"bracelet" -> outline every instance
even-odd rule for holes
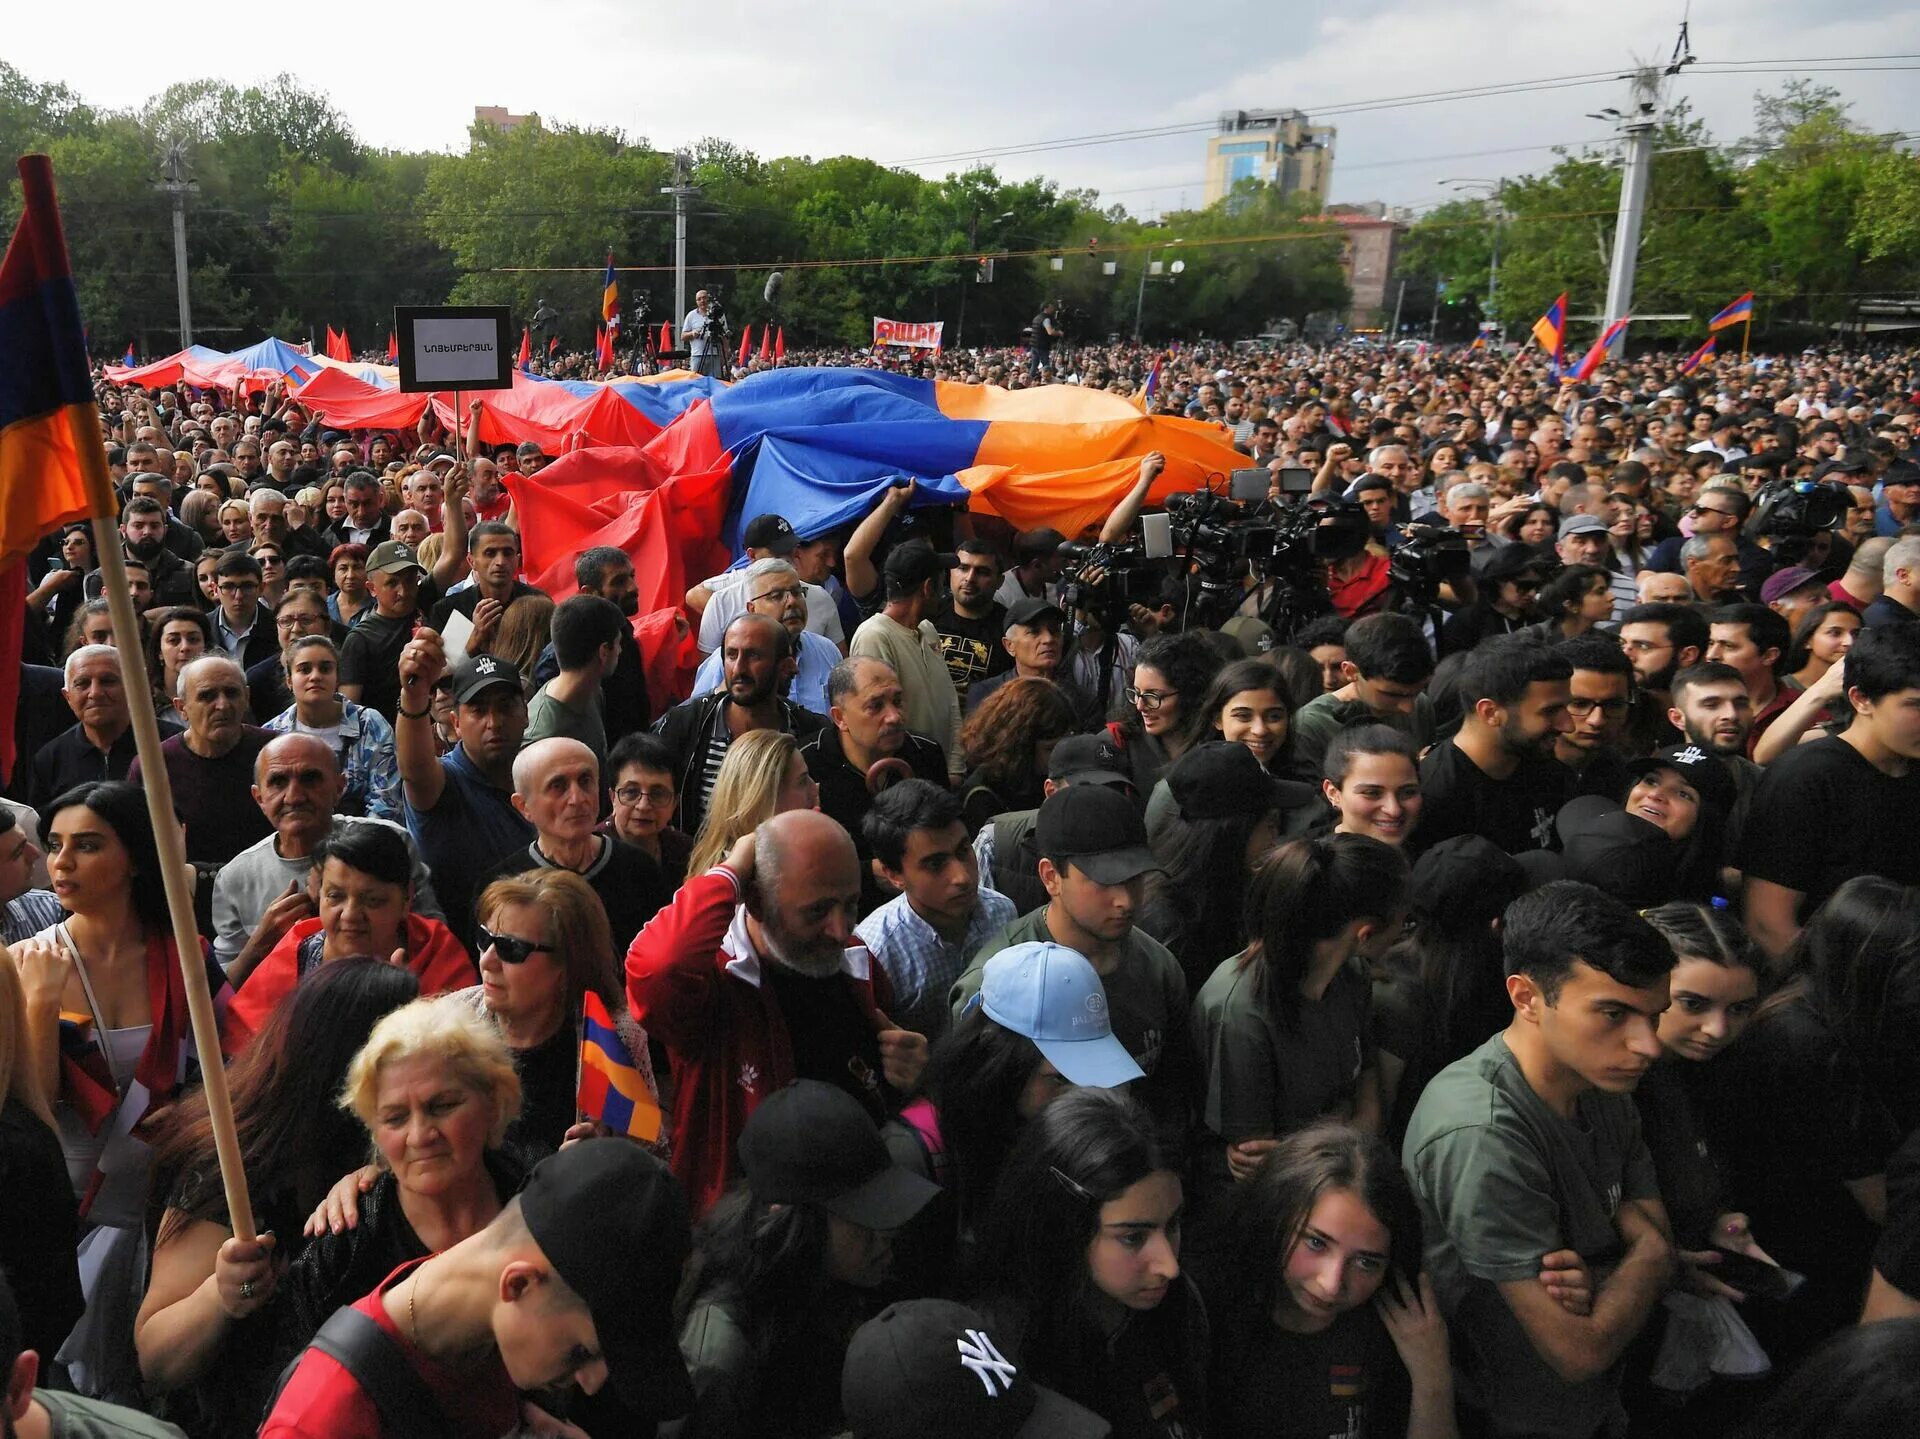
[[[399,716],[414,719],[431,718],[431,707],[416,712],[407,710],[401,705],[396,704],[396,712]]]

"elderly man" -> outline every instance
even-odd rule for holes
[[[1683,575],[1643,569],[1634,576],[1639,604],[1687,604],[1695,599],[1691,586]]]
[[[931,739],[945,754],[948,773],[956,780],[964,771],[964,757],[957,741],[963,720],[959,699],[943,655],[939,635],[926,616],[932,611],[936,581],[958,561],[955,555],[937,553],[925,540],[908,540],[888,554],[883,569],[886,599],[881,611],[863,622],[852,637],[849,654],[882,660],[895,670],[905,694],[907,727]]]
[[[911,731],[906,719],[906,702],[898,674],[884,662],[854,655],[836,665],[827,684],[831,727],[823,728],[802,743],[799,751],[819,789],[819,809],[845,825],[859,854],[862,874],[862,914],[876,907],[892,895],[873,872],[863,819],[873,800],[868,775],[879,761],[892,760],[905,772],[945,788],[947,767],[937,744]]]
[[[808,614],[803,583],[795,566],[785,558],[769,557],[752,562],[742,583],[747,595],[746,612],[767,615],[779,621],[788,632],[795,650],[796,666],[786,695],[793,703],[817,713],[825,713],[828,707],[827,688],[828,676],[841,659],[840,650],[822,634],[806,629]],[[700,695],[717,687],[723,679],[724,659],[718,648],[704,659],[694,679],[693,692]]]
[[[626,957],[627,992],[633,1018],[668,1051],[673,1075],[673,1165],[698,1212],[709,1208],[737,1175],[736,1139],[761,1100],[802,1077],[838,1086],[860,1101],[877,1124],[889,1116],[918,1081],[928,1056],[925,1037],[898,1029],[886,1012],[893,999],[891,984],[864,947],[852,947],[861,887],[860,866],[851,837],[832,817],[804,809],[777,815],[737,842],[722,865],[688,880],[631,944]]]
[[[837,648],[845,646],[846,634],[833,594],[823,586],[830,575],[836,545],[829,535],[802,542],[787,519],[776,514],[759,514],[747,525],[741,540],[749,562],[767,558],[786,558],[800,575],[807,614],[806,627],[830,640]],[[690,589],[685,596],[688,610],[699,617],[697,644],[703,654],[716,650],[727,627],[746,609],[748,594],[742,587],[744,572],[736,570],[711,578]]]
[[[237,988],[294,923],[316,913],[308,885],[315,848],[334,826],[381,824],[404,835],[414,859],[414,911],[436,918],[443,917],[424,864],[403,828],[386,820],[335,815],[346,782],[332,749],[316,736],[304,734],[276,734],[256,757],[251,795],[274,832],[239,852],[220,871],[213,888],[214,953]]]
[[[161,753],[170,780],[176,809],[185,823],[187,859],[195,862],[223,865],[245,847],[270,833],[271,826],[250,796],[254,761],[273,736],[266,730],[246,724],[247,690],[244,673],[232,657],[206,654],[180,668],[174,704],[186,721],[186,731],[163,741]],[[142,769],[137,757],[127,771],[128,782],[140,784]]]
[[[1864,609],[1863,624],[1868,628],[1920,620],[1920,538],[1908,537],[1891,542],[1882,560],[1882,587],[1880,595]]]
[[[494,863],[473,887],[478,895],[494,880],[538,869],[565,869],[581,876],[594,889],[606,910],[615,951],[621,954],[671,895],[673,889],[654,860],[636,847],[596,831],[601,799],[601,766],[593,752],[578,740],[558,737],[530,742],[513,760],[513,807],[535,830],[534,838]]]
[[[26,800],[37,810],[75,784],[125,778],[136,754],[118,650],[107,644],[88,644],[76,649],[66,660],[62,693],[77,722],[45,744],[33,756]]]
[[[383,515],[383,496],[378,479],[367,471],[356,471],[348,474],[343,483],[347,513],[323,533],[331,548],[350,543],[362,544],[370,549],[392,537],[390,521]]]
[[[269,543],[279,546],[285,556],[308,555],[325,560],[331,549],[319,532],[309,524],[293,529],[289,527],[286,516],[289,501],[286,495],[274,489],[261,488],[248,497],[249,517],[255,545]]]
[[[402,488],[402,498],[408,506],[418,510],[426,517],[431,532],[440,532],[445,524],[448,478],[456,464],[455,456],[442,452],[431,457],[425,466],[406,478]]]
[[[1696,535],[1685,541],[1680,550],[1680,557],[1689,585],[1705,604],[1714,605],[1731,602],[1739,598],[1737,587],[1739,556],[1735,541],[1726,533]]]

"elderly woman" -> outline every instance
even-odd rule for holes
[[[519,1187],[525,1171],[502,1150],[504,1134],[519,1112],[522,1090],[506,1043],[496,1026],[458,997],[416,1000],[382,1017],[349,1067],[339,1103],[358,1117],[373,1142],[377,1173],[348,1220],[322,1228],[279,1282],[278,1352],[290,1358],[336,1309],[372,1291],[399,1266],[448,1248],[485,1228]]]
[[[402,965],[415,975],[425,996],[468,987],[475,974],[468,954],[444,923],[413,912],[412,860],[402,833],[387,825],[337,826],[316,848],[309,881],[318,916],[295,922],[249,977],[227,1012],[235,1043],[245,1045],[276,1004],[303,975],[325,963],[349,957],[370,956]]]
[[[335,814],[364,815],[404,823],[392,728],[380,713],[340,697],[338,690],[338,649],[325,633],[315,632],[296,636],[287,642],[282,661],[292,704],[265,721],[265,728],[280,733],[314,734],[336,752],[346,787]],[[311,596],[300,596],[310,605],[318,604]]]
[[[556,1151],[575,1126],[580,1030],[584,995],[591,990],[604,1004],[657,1104],[658,1096],[645,1033],[627,1011],[619,959],[615,954],[603,905],[584,879],[567,870],[543,869],[493,881],[477,901],[480,984],[458,992],[496,1027],[509,1046],[522,1086],[521,1112],[507,1133],[507,1144],[530,1157]]]

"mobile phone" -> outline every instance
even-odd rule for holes
[[[1706,1272],[1746,1294],[1776,1301],[1784,1301],[1793,1297],[1806,1283],[1805,1275],[1756,1259],[1748,1254],[1714,1246],[1720,1257],[1718,1264],[1704,1267]]]

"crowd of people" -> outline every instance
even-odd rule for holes
[[[287,394],[97,388],[141,635],[115,635],[88,527],[50,536],[31,560],[15,765],[0,812],[0,1360],[7,1434],[243,1436],[1124,1437],[1882,1435],[1910,1423],[1920,1335],[1920,372],[1913,352],[1814,352],[1680,372],[1678,355],[1621,360],[1575,386],[1527,354],[1298,347],[1082,348],[1037,321],[1034,347],[913,358],[939,379],[1095,385],[1215,428],[1259,483],[1212,512],[1228,538],[1148,561],[1134,543],[1163,461],[1151,454],[1096,530],[1075,536],[920,510],[903,482],[846,532],[749,514],[740,564],[684,597],[704,661],[688,694],[649,693],[632,556],[585,550],[563,595],[528,584],[506,474],[547,463],[537,445],[334,429]],[[196,1044],[141,775],[158,762],[171,782],[222,1052]],[[224,1064],[252,1224],[230,1212],[201,1075]],[[1231,536],[1298,527],[1302,514],[1353,541],[1285,566]],[[165,738],[158,756],[135,753],[124,656],[141,656]],[[625,1052],[621,1119],[582,1082],[611,1049]]]

